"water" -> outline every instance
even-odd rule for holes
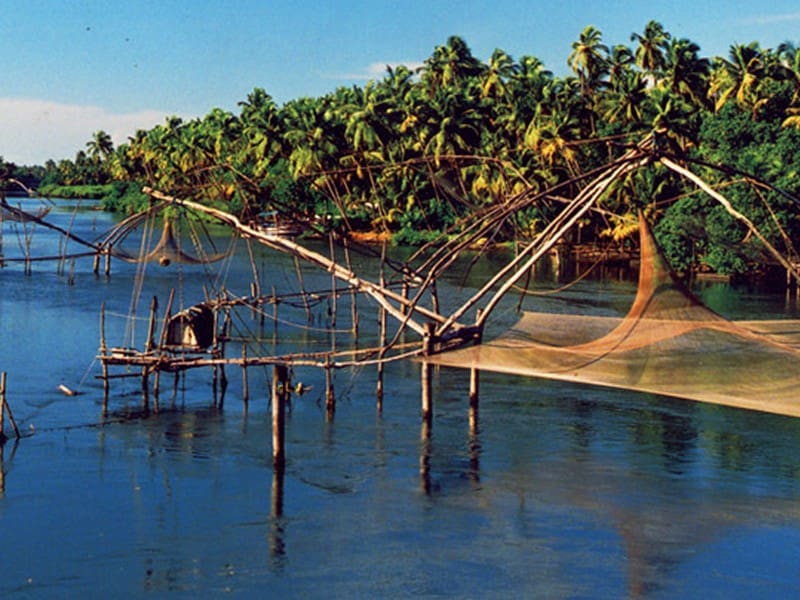
[[[266,373],[251,369],[249,410],[242,408],[240,375],[234,369],[223,409],[214,408],[209,374],[197,372],[181,380],[175,398],[163,397],[159,414],[142,412],[138,379],[114,381],[107,417],[102,414],[102,387],[96,379],[100,304],[106,302],[109,344],[124,337],[137,266],[114,263],[110,280],[91,274],[91,259],[81,259],[59,276],[53,263],[35,264],[28,278],[17,263],[0,270],[0,369],[8,372],[8,400],[26,437],[3,445],[0,496],[0,595],[13,598],[44,597],[218,596],[251,597],[600,597],[790,597],[800,593],[800,420],[627,392],[483,373],[479,430],[471,435],[467,409],[468,373],[443,369],[434,375],[435,416],[430,440],[421,439],[418,365],[399,362],[388,367],[383,414],[375,412],[373,369],[336,372],[337,411],[332,421],[325,420],[324,380],[317,370],[297,368],[294,377],[313,387],[311,393],[295,398],[287,422],[287,470],[282,484],[272,476]],[[585,281],[563,293],[565,300],[541,299],[539,306],[555,310],[589,309],[603,315],[623,312],[635,289],[630,282]],[[797,308],[782,299],[714,284],[697,291],[719,311],[731,317],[797,317]],[[206,280],[202,267],[173,267],[148,267],[137,313],[142,317],[154,292],[164,303],[168,289],[181,278],[185,305],[197,301]],[[259,250],[258,263],[279,294],[296,286],[293,262]],[[281,348],[326,347],[324,334],[281,327]],[[88,210],[77,215],[74,228],[90,239],[112,224],[110,215]],[[223,282],[232,289],[247,287],[247,259],[231,263]],[[327,288],[328,278],[304,271],[306,287]],[[74,213],[62,202],[50,217],[68,224]],[[5,256],[13,254],[14,228],[4,225]],[[325,303],[310,308],[318,326],[326,319]],[[374,322],[361,322],[364,341],[374,335]],[[70,398],[57,391],[61,383],[81,393]],[[55,244],[37,229],[36,244]],[[287,310],[280,315],[290,321],[305,312]],[[259,325],[244,317],[239,325],[257,330]],[[454,302],[456,290],[445,286],[443,295]],[[146,318],[134,327],[139,344]]]

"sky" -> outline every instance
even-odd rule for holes
[[[726,56],[731,44],[757,41],[767,49],[789,40],[800,45],[800,5],[799,1],[677,0],[655,3],[607,0],[131,0],[0,0],[0,155],[7,161],[28,165],[74,157],[100,128],[108,132],[117,146],[139,129],[150,129],[172,114],[187,119],[204,116],[215,106],[238,113],[238,105],[256,86],[264,89],[280,104],[301,96],[320,96],[341,86],[360,85],[383,76],[387,65],[418,66],[452,35],[463,37],[475,57],[486,62],[497,47],[517,58],[534,55],[557,75],[568,75],[567,58],[581,31],[591,24],[602,32],[605,45],[625,44],[651,20],[659,21],[673,36],[688,38],[700,46],[702,56]]]

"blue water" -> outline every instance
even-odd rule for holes
[[[169,289],[181,282],[183,305],[201,300],[203,285],[222,285],[246,293],[250,268],[243,246],[236,246],[237,260],[226,267],[224,279],[199,267],[148,267],[137,295],[137,266],[113,262],[111,278],[93,275],[91,259],[82,259],[58,272],[56,263],[35,263],[30,277],[17,262],[0,269],[0,370],[8,372],[8,400],[25,437],[3,444],[0,495],[0,594],[3,598],[185,596],[277,597],[646,598],[702,597],[707,598],[796,597],[800,591],[800,420],[649,395],[483,373],[478,429],[469,431],[467,373],[443,368],[434,377],[435,416],[429,439],[421,435],[419,366],[405,361],[388,366],[383,413],[376,411],[374,369],[337,371],[335,418],[325,419],[323,374],[312,368],[295,368],[295,379],[313,387],[310,393],[294,399],[287,421],[287,466],[283,481],[273,476],[266,371],[249,370],[250,403],[244,410],[240,372],[231,368],[224,408],[215,407],[209,373],[197,371],[180,380],[173,398],[171,376],[164,378],[159,412],[143,412],[139,379],[115,380],[105,416],[97,361],[100,305],[107,304],[106,333],[111,345],[124,342],[131,305],[137,306],[135,341],[141,344],[150,296],[158,294],[162,309]],[[797,306],[783,297],[736,289],[717,283],[697,289],[714,308],[734,318],[797,317]],[[623,313],[635,290],[629,281],[585,281],[556,298],[540,299],[538,305],[560,311],[583,306],[602,315]],[[272,325],[243,314],[237,326],[266,340],[264,348],[327,348],[327,335],[280,325],[278,346],[272,346]],[[280,293],[297,287],[294,262],[257,249],[265,290],[274,285]],[[88,210],[77,213],[73,227],[88,238],[99,235],[113,222],[110,215]],[[443,283],[444,302],[454,302],[495,267],[488,261],[464,290]],[[61,202],[49,218],[67,224],[73,219],[72,203]],[[328,276],[303,270],[306,288],[329,287]],[[15,226],[4,224],[5,257],[15,253]],[[279,315],[288,322],[305,322],[305,310],[284,307]],[[326,302],[310,308],[317,327],[329,319]],[[375,336],[375,323],[362,317],[360,344]],[[38,229],[33,236],[41,248],[58,244]],[[69,398],[57,390],[62,383],[81,394]],[[514,318],[512,311],[499,315],[499,325]],[[347,329],[349,316],[341,314],[338,327]]]

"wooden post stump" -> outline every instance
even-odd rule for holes
[[[273,465],[273,469],[283,469],[285,465],[285,396],[288,385],[288,370],[286,365],[273,365],[271,403],[272,401],[272,443]]]

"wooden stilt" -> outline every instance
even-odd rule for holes
[[[101,362],[103,386],[103,416],[107,415],[109,392],[109,377],[107,361],[103,359],[107,356],[107,349],[105,333],[105,302],[103,302],[101,306],[100,317],[100,346]]]
[[[338,306],[337,281],[335,274],[331,273],[331,293],[329,302],[330,318],[330,328],[335,329],[336,325]],[[330,258],[332,262],[335,262],[335,248],[334,243],[333,234],[332,231],[329,235],[329,246]]]
[[[111,251],[109,247],[105,251],[105,275],[106,277],[110,276],[111,266]]]
[[[247,407],[249,400],[249,391],[247,369],[247,344],[245,341],[242,345],[242,397],[245,407]]]
[[[326,417],[329,421],[333,418],[335,411],[335,399],[334,386],[332,372],[333,367],[332,367],[330,355],[327,355],[325,363],[326,399]]]
[[[384,364],[383,360],[386,351],[387,323],[387,313],[383,307],[379,307],[379,322],[380,330],[378,343],[379,347],[377,369],[376,397],[377,401],[377,409],[380,414],[383,407],[384,385],[383,387]],[[384,245],[379,281],[381,288],[385,287],[384,263],[383,260],[385,256],[385,243]]]
[[[358,305],[357,301],[358,295],[355,289],[351,286],[350,296],[351,306],[351,328],[354,336],[358,335],[359,322],[358,309]],[[344,247],[346,266],[349,271],[352,271],[352,265],[347,241],[345,239]]]
[[[272,443],[273,469],[283,469],[285,464],[285,396],[287,385],[287,367],[284,365],[273,365],[271,403],[272,401]]]
[[[275,287],[273,285],[272,290],[273,319],[273,344],[277,344],[278,334],[278,300]]]
[[[433,410],[432,405],[432,365],[428,362],[424,360],[433,350],[433,335],[435,327],[434,323],[429,322],[425,324],[425,333],[423,337],[423,360],[421,371],[421,394],[422,414],[423,422],[428,424],[428,426],[432,425]]]
[[[5,421],[5,407],[6,403],[5,399],[6,381],[6,372],[2,372],[0,375],[0,444],[5,441],[4,427]]]
[[[4,412],[6,414],[14,432],[16,438],[19,439],[21,436],[6,396],[7,389],[6,385],[7,379],[7,373],[3,371],[0,375],[0,441],[4,440],[5,436],[3,432],[3,424],[5,420]]]
[[[479,370],[473,367],[470,371],[469,404],[469,422],[471,434],[476,434],[478,430],[478,417],[479,395]],[[480,323],[481,317],[480,308],[477,312],[476,320]],[[481,339],[480,334],[476,334],[476,343],[480,343]]]

